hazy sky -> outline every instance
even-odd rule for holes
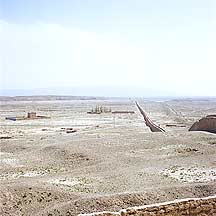
[[[101,88],[101,86],[126,89],[140,96],[140,88],[144,95],[148,94],[148,89],[159,95],[162,91],[164,95],[203,96],[216,96],[216,0],[211,0],[0,0],[0,89],[36,89],[41,88],[46,89],[63,88],[83,88],[82,94],[88,95],[88,87]],[[122,95],[129,96],[126,91],[116,92],[116,96]],[[108,96],[109,91],[105,90]]]

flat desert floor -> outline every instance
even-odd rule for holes
[[[202,197],[216,194],[216,135],[206,132],[188,132],[189,127],[196,121],[207,115],[216,113],[216,99],[197,99],[191,100],[169,99],[165,100],[151,99],[138,99],[139,103],[146,112],[153,122],[165,129],[165,133],[152,133],[145,125],[143,119],[135,105],[134,100],[124,99],[105,99],[103,100],[78,100],[30,101],[26,100],[20,101],[1,101],[0,112],[0,194],[0,215],[76,215],[80,213],[87,213],[106,210],[115,211],[128,207],[192,197]],[[86,114],[98,104],[112,109],[112,111],[127,110],[135,111],[135,114],[114,114],[110,113],[98,114]],[[4,120],[8,116],[25,116],[29,111],[36,111],[38,115],[47,115],[50,119],[23,120],[17,121]],[[66,133],[67,128],[73,128],[78,130],[74,133]]]

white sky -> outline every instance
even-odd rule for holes
[[[191,25],[182,23],[175,28],[164,25],[165,31],[153,26],[151,34],[144,29],[140,32],[136,29],[134,35],[130,35],[133,29],[128,29],[128,36],[115,31],[100,31],[81,28],[54,22],[41,20],[31,23],[14,22],[2,19],[0,23],[0,89],[27,89],[44,88],[67,87],[103,86],[121,86],[131,88],[136,87],[167,92],[172,95],[195,96],[216,96],[216,20],[214,15],[207,19],[198,19],[199,15],[197,11],[195,19],[188,18]]]

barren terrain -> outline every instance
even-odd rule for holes
[[[80,213],[109,210],[116,211],[127,207],[191,197],[202,197],[216,194],[216,134],[204,132],[188,132],[189,127],[196,121],[204,116],[216,113],[216,99],[142,99],[138,99],[139,104],[145,111],[153,122],[167,131],[163,133],[153,133],[145,125],[143,119],[132,100],[126,99],[54,100],[29,100],[24,98],[20,100],[2,100],[0,108],[0,138],[0,215],[76,215]],[[86,113],[98,104],[112,109],[112,111],[127,110],[135,111],[135,114],[114,114],[110,113],[92,114]],[[43,119],[12,121],[4,119],[8,116],[25,116],[29,111],[34,111],[41,115],[52,117],[48,119]],[[68,127],[78,130],[73,133],[66,133]]]

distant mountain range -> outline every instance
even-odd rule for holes
[[[37,100],[85,100],[110,99],[118,99],[139,98],[165,100],[168,99],[168,100],[173,99],[180,100],[184,99],[189,100],[199,99],[206,100],[214,98],[216,99],[216,97],[196,97],[188,95],[180,95],[176,93],[175,94],[165,91],[160,91],[155,89],[151,89],[143,87],[123,86],[82,86],[78,87],[58,87],[54,88],[26,89],[0,89],[0,100],[2,101],[15,100],[19,101],[24,100],[30,100],[28,101]]]
[[[31,89],[0,89],[0,95],[3,96],[21,96],[42,95],[59,95],[72,96],[70,95],[77,96],[85,96],[110,97],[142,97],[147,96],[145,97],[160,96],[168,96],[173,95],[169,92],[156,90],[157,89],[151,89],[143,87],[131,86],[79,86],[75,87],[59,87]]]
[[[103,97],[99,97],[81,96],[68,96],[50,95],[35,95],[31,96],[0,96],[0,101],[46,101],[63,100],[99,100],[106,99]]]

